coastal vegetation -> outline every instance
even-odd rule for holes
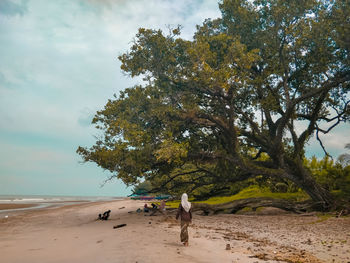
[[[108,101],[104,108],[96,113],[93,122],[103,133],[92,147],[80,147],[76,150],[86,162],[94,162],[128,185],[134,185],[146,180],[152,185],[152,192],[176,194],[186,192],[198,199],[207,199],[213,196],[235,194],[253,185],[271,192],[302,193],[309,197],[313,209],[328,210],[338,207],[338,199],[347,204],[350,188],[349,166],[332,161],[322,141],[322,135],[329,133],[340,124],[348,122],[350,115],[349,99],[350,79],[349,49],[350,45],[349,0],[322,1],[318,0],[288,1],[277,0],[265,1],[222,0],[219,4],[222,16],[214,20],[208,19],[198,27],[192,40],[181,39],[181,27],[172,28],[166,34],[160,30],[140,28],[129,51],[119,57],[122,70],[131,77],[142,77],[144,84],[128,88]],[[322,161],[305,159],[306,145],[313,136],[318,141],[326,156]]]

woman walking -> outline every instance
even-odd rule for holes
[[[181,202],[178,209],[176,217],[177,220],[180,216],[181,222],[181,231],[180,236],[181,242],[185,245],[183,246],[188,246],[189,237],[188,236],[188,227],[192,220],[192,213],[191,204],[192,203],[188,202],[188,197],[186,193],[183,193],[181,198]]]

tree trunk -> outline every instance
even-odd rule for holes
[[[321,210],[328,210],[332,208],[334,201],[329,191],[328,191],[318,184],[316,182],[313,178],[305,178],[305,181],[303,182],[303,186],[302,188],[311,198],[318,206]]]
[[[309,171],[304,168],[300,161],[298,162],[294,162],[294,166],[293,173],[290,173],[287,177],[295,183],[308,194],[313,201],[316,209],[325,211],[330,210],[334,204],[334,200],[330,192],[317,183],[315,179],[311,175]]]

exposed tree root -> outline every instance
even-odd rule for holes
[[[263,198],[250,198],[246,199],[242,199],[229,202],[215,205],[211,205],[206,203],[193,203],[193,211],[203,211],[203,213],[207,215],[210,214],[216,214],[221,212],[231,213],[235,213],[242,209],[246,207],[250,207],[254,210],[260,207],[273,207],[292,212],[299,214],[314,210],[317,210],[317,204],[311,201],[298,202],[294,202],[287,200],[283,199]]]

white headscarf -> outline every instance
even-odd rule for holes
[[[188,201],[188,197],[186,193],[183,193],[181,199],[181,204],[185,211],[188,212],[189,212],[189,211],[191,207],[191,203],[189,202]]]

